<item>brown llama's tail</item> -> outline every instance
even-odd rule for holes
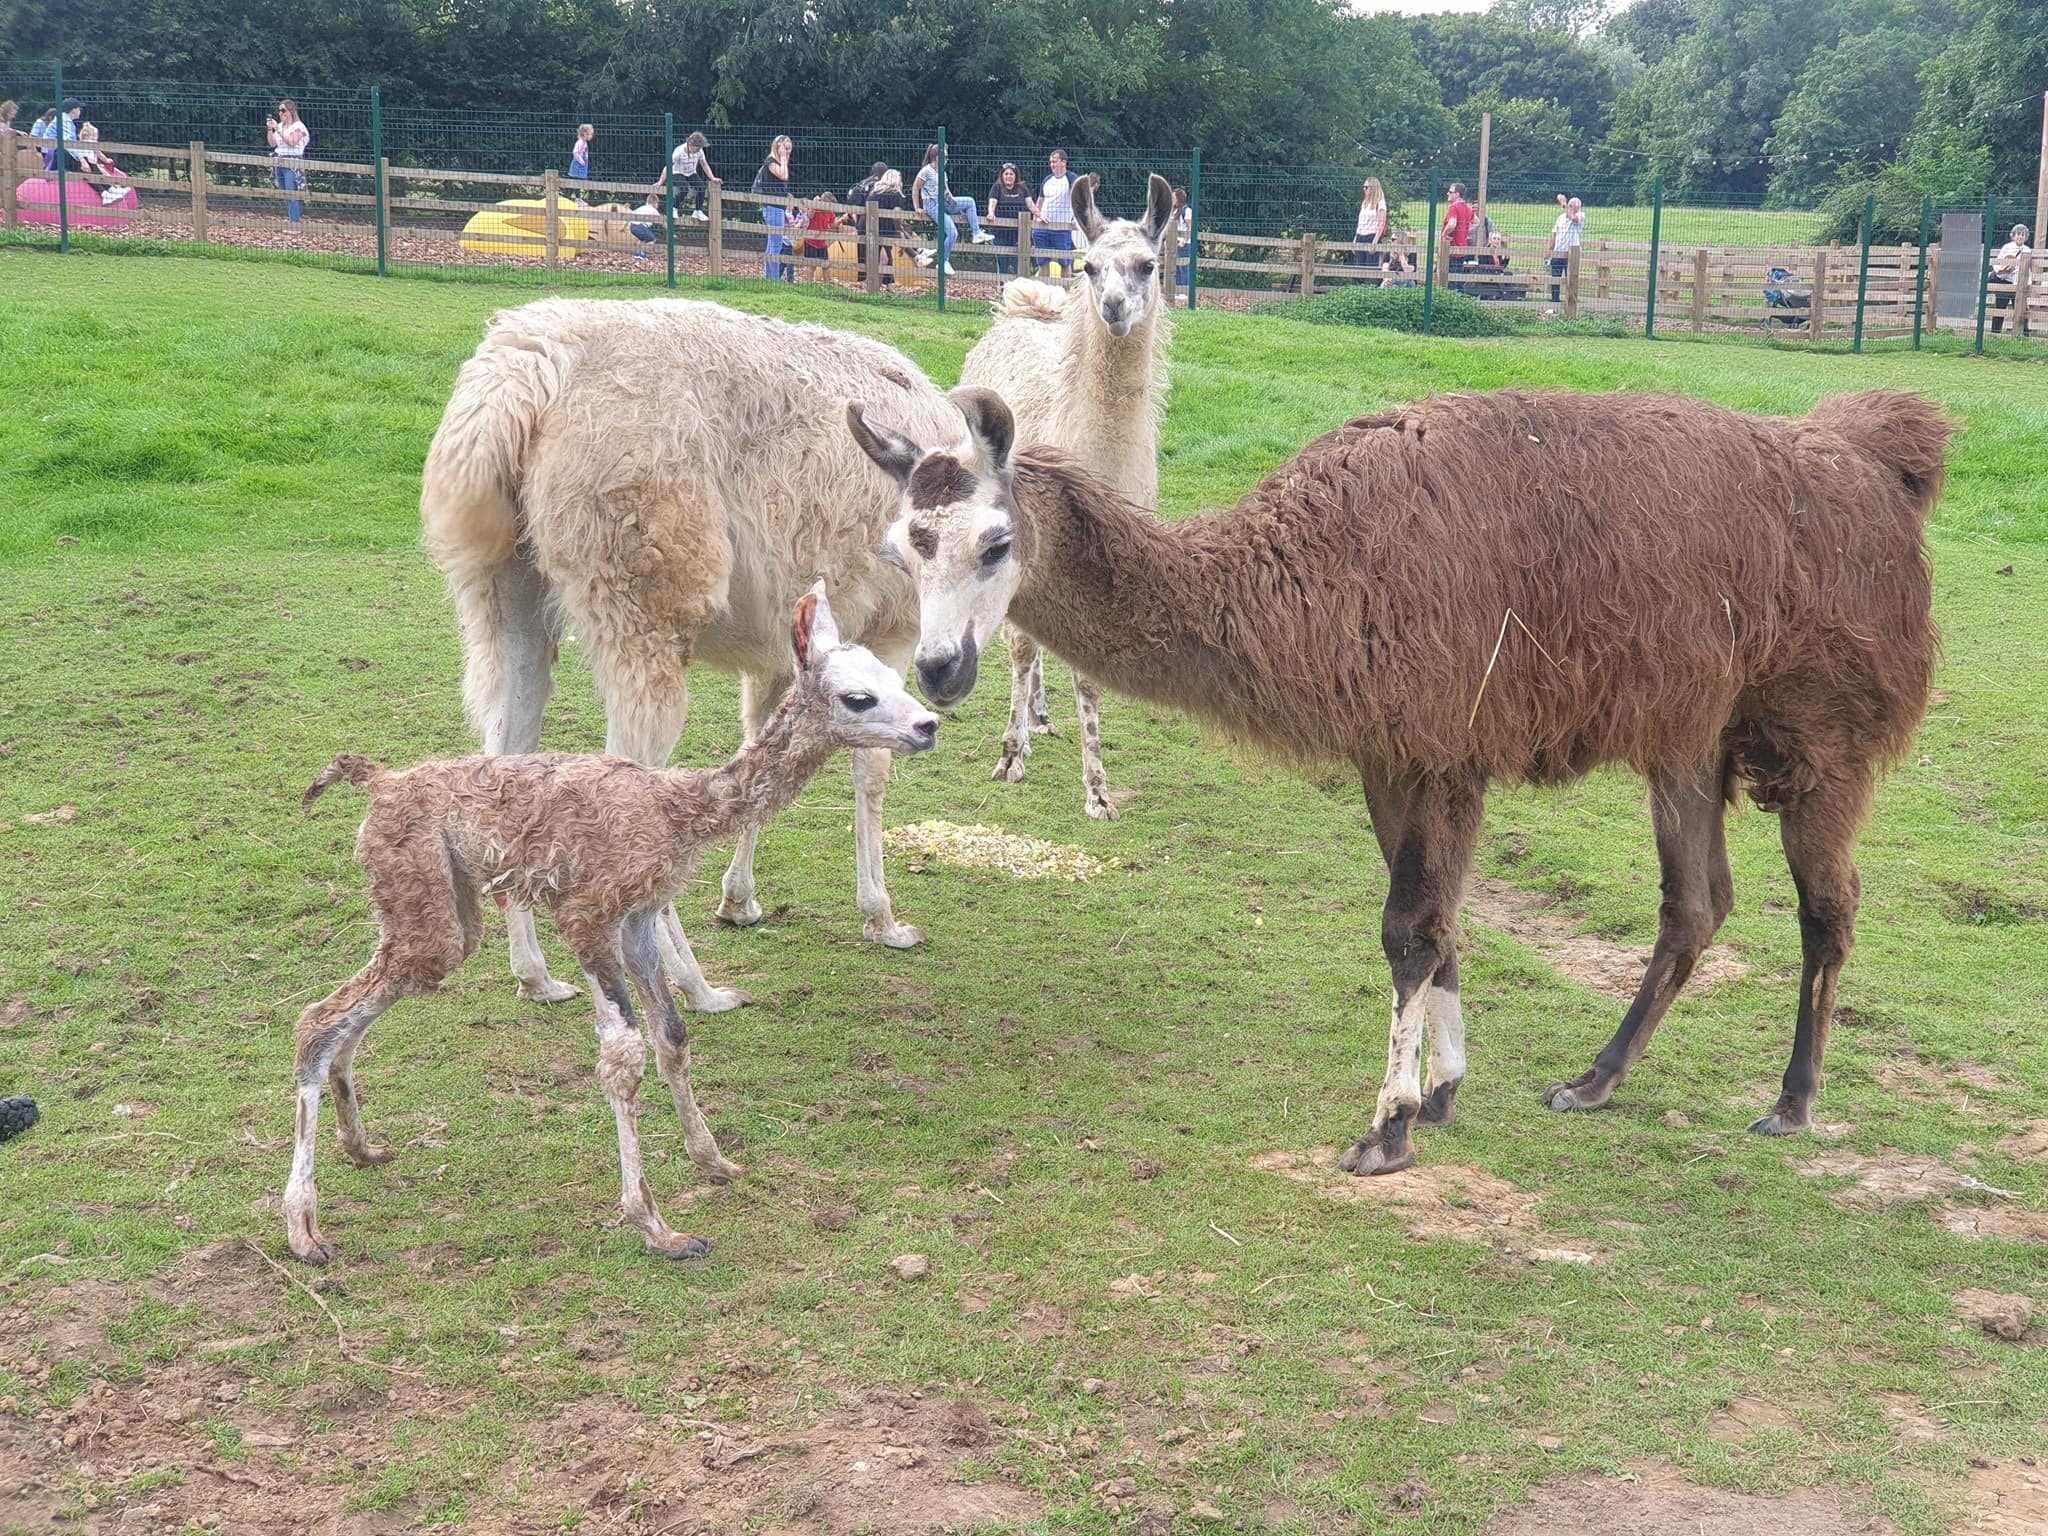
[[[1899,477],[1914,498],[1924,520],[1939,497],[1943,485],[1947,443],[1958,427],[1935,403],[1918,394],[1895,391],[1874,391],[1823,398],[1806,419],[1827,429]]]
[[[329,787],[344,779],[358,787],[370,787],[386,776],[386,770],[368,759],[357,754],[346,753],[336,756],[307,789],[302,797],[302,811],[309,814],[314,804]]]

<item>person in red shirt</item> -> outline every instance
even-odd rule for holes
[[[1476,217],[1475,211],[1467,199],[1461,183],[1453,183],[1449,189],[1449,203],[1441,231],[1450,251],[1448,269],[1454,271],[1464,271],[1470,266],[1471,256],[1457,254],[1462,249],[1472,245],[1472,232]]]

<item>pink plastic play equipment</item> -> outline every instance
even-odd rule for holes
[[[140,205],[133,186],[122,186],[122,200],[111,204],[102,202],[102,188],[79,177],[66,177],[65,192],[69,208],[68,225],[72,228],[122,228],[130,222]],[[57,226],[58,185],[55,176],[28,178],[19,184],[16,196],[19,222],[26,225]]]

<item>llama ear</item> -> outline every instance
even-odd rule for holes
[[[791,641],[799,672],[808,669],[812,647],[812,625],[820,600],[818,587],[799,598],[793,614]]]
[[[951,391],[949,397],[965,418],[976,460],[976,467],[984,474],[1007,471],[1014,438],[1014,418],[1007,404],[996,392],[983,388],[964,386]]]
[[[906,486],[921,454],[917,446],[908,439],[886,427],[868,422],[860,405],[849,401],[846,412],[847,424],[855,440],[868,457],[901,486]]]
[[[810,633],[810,647],[813,654],[820,658],[840,645],[840,637],[826,593],[825,583],[821,578],[806,595],[805,601],[814,601],[809,621]]]
[[[1100,238],[1106,224],[1095,204],[1095,193],[1099,187],[1100,177],[1098,173],[1090,173],[1076,180],[1071,188],[1070,199],[1075,222],[1092,244]]]
[[[1163,176],[1155,173],[1149,177],[1147,210],[1143,226],[1148,241],[1154,244],[1161,243],[1172,224],[1174,212],[1172,186]]]

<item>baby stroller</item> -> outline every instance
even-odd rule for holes
[[[1811,289],[1792,287],[1793,275],[1788,269],[1773,266],[1769,271],[1763,294],[1768,309],[1764,322],[1767,328],[1775,323],[1790,327],[1804,325],[1810,321]]]

